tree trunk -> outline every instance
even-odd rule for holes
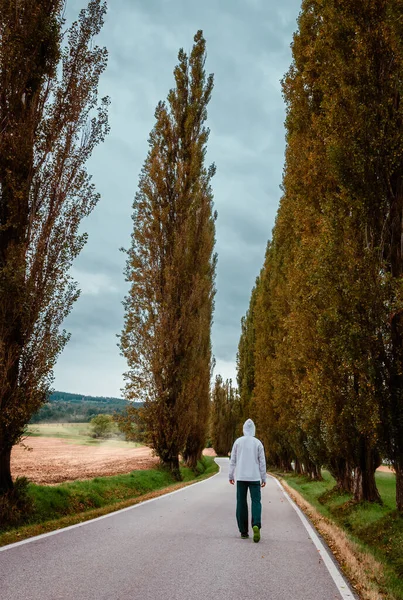
[[[389,444],[389,455],[392,459],[392,463],[395,469],[396,475],[396,503],[398,511],[403,512],[403,377],[402,373],[403,359],[403,314],[400,312],[393,316],[391,325],[393,362],[390,379],[390,405],[386,429],[386,433]]]
[[[163,466],[167,468],[171,473],[173,477],[176,481],[181,481],[182,479],[179,466],[179,458],[178,456],[174,456],[169,458],[168,458],[162,462]]]
[[[313,461],[308,458],[304,461],[304,465],[306,470],[306,475],[308,475],[313,481],[317,481],[322,480],[321,472],[320,467],[317,466]]]
[[[400,465],[396,465],[395,469],[396,471],[396,502],[397,510],[402,513],[403,513],[403,469]]]
[[[336,481],[336,485],[339,490],[343,492],[353,493],[354,488],[353,481],[352,468],[348,462],[343,458],[335,458],[327,465],[329,470],[329,471]]]
[[[382,500],[376,486],[375,477],[375,471],[379,464],[379,456],[378,452],[371,448],[365,439],[361,439],[360,442],[359,463],[354,470],[354,499],[358,502],[364,501],[375,502],[382,504]]]
[[[281,457],[281,463],[280,467],[283,472],[292,472],[293,470],[291,463],[291,460],[288,458],[283,457],[282,459]]]
[[[201,458],[204,445],[200,443],[200,438],[197,434],[197,431],[193,435],[189,435],[184,449],[182,455],[186,466],[194,470],[196,469],[197,463]],[[230,441],[227,447],[231,452],[231,443]],[[228,449],[225,454],[228,455]]]
[[[353,469],[347,460],[345,461],[344,468],[341,474],[340,482],[338,482],[338,487],[348,493],[353,493],[354,489]]]
[[[295,460],[295,473],[299,475],[302,475],[302,466],[300,461],[297,457]]]
[[[198,460],[202,457],[200,455],[201,453],[192,452],[188,454],[183,453],[183,458],[186,465],[188,467],[194,470],[196,469]]]
[[[390,377],[390,401],[386,429],[386,438],[389,443],[389,451],[396,474],[396,502],[398,511],[403,512],[403,311],[400,310],[393,314],[391,320],[392,363]],[[391,179],[391,193],[389,200],[391,207],[390,216],[391,230],[390,255],[391,273],[393,278],[400,279],[403,273],[402,231],[403,223],[403,180],[399,169]],[[400,103],[401,99],[399,94],[396,101]]]
[[[321,474],[321,467],[318,465],[314,463],[312,465],[312,474],[311,476],[313,481],[321,481],[324,479],[323,478]]]
[[[356,467],[354,475],[354,497],[355,501],[359,502],[363,501],[376,502],[382,505],[382,501],[376,486],[374,471],[365,470],[360,467]]]
[[[5,493],[13,489],[13,483],[11,473],[11,447],[10,449],[0,450],[0,495]]]
[[[185,462],[185,463],[187,467],[193,469],[191,470],[195,470],[197,466],[197,457],[193,455],[188,457],[187,458]]]

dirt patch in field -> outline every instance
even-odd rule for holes
[[[31,450],[27,450],[20,446],[15,446],[12,451],[11,466],[13,478],[20,476],[26,476],[32,481],[39,484],[55,484],[78,479],[87,479],[99,476],[107,476],[152,468],[158,463],[158,459],[152,455],[152,451],[148,447],[128,448],[113,448],[106,446],[95,446],[74,445],[57,438],[50,438],[30,437],[25,443]]]
[[[381,466],[377,468],[377,471],[384,472],[393,473],[395,472],[393,468],[385,465],[381,465]]]
[[[205,448],[203,452],[204,455],[212,457],[216,457],[217,455],[214,449],[212,448]]]

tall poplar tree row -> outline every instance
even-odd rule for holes
[[[369,258],[363,256],[356,203],[343,194],[332,165],[332,155],[324,135],[322,122],[329,96],[328,83],[333,75],[333,54],[329,50],[329,30],[339,27],[326,18],[326,8],[315,2],[306,2],[299,20],[299,30],[294,39],[293,50],[294,61],[284,81],[284,92],[287,105],[287,159],[284,180],[285,194],[279,212],[280,216],[287,212],[293,246],[285,255],[286,266],[284,285],[287,290],[286,334],[280,344],[278,357],[286,355],[282,347],[287,346],[291,371],[288,385],[296,394],[296,412],[303,435],[303,446],[310,455],[302,461],[326,462],[341,487],[352,484],[346,475],[354,468],[357,499],[379,500],[374,478],[377,458],[379,407],[372,386],[367,385],[371,370],[367,341],[373,332],[370,327],[376,323],[362,318],[373,299],[368,278],[362,278],[368,266],[369,279],[373,271]],[[357,374],[363,378],[360,385]]]
[[[99,197],[84,166],[94,148],[108,132],[107,111],[108,99],[97,100],[98,79],[106,66],[107,51],[95,45],[94,38],[102,27],[107,5],[100,0],[91,0],[68,31],[63,43],[63,21],[64,0],[0,0],[0,381],[0,495],[13,488],[10,470],[10,450],[19,440],[29,420],[47,398],[52,380],[52,369],[69,336],[61,327],[79,293],[74,282],[68,274],[72,262],[85,244],[86,236],[79,232],[80,221],[92,211]]]
[[[143,167],[134,204],[132,245],[128,253],[126,277],[131,286],[125,302],[125,323],[121,338],[121,349],[128,362],[129,370],[126,374],[126,398],[145,400],[143,415],[151,444],[163,463],[179,479],[179,453],[183,453],[189,464],[195,464],[204,446],[207,433],[210,391],[209,387],[212,362],[210,336],[212,320],[216,258],[214,254],[216,215],[213,210],[213,197],[210,183],[215,171],[215,166],[205,167],[205,157],[209,131],[206,127],[207,107],[213,87],[213,75],[205,75],[206,45],[201,30],[194,37],[194,45],[189,57],[183,50],[179,50],[179,62],[174,71],[176,87],[169,92],[167,103],[159,102],[155,114],[156,122],[149,139],[149,152]]]
[[[402,6],[397,0],[355,1],[305,0],[293,44],[293,63],[283,82],[287,108],[287,144],[284,191],[263,272],[255,304],[254,389],[252,393],[258,416],[269,430],[265,449],[286,459],[290,450],[297,465],[302,463],[314,477],[319,465],[327,465],[340,487],[353,492],[356,500],[380,501],[373,474],[382,456],[391,460],[397,473],[397,509],[403,510],[402,448],[403,444],[403,337],[402,314],[403,134],[401,97],[403,77]]]
[[[403,272],[403,109],[401,101],[403,86],[403,7],[399,0],[381,0],[370,2],[349,0],[341,6],[330,2],[326,16],[327,23],[337,20],[339,27],[331,28],[328,36],[329,54],[333,54],[333,65],[327,69],[327,105],[323,115],[321,127],[329,152],[329,160],[342,194],[346,198],[354,225],[355,240],[360,242],[355,281],[355,290],[359,279],[363,283],[359,319],[362,338],[360,358],[364,363],[355,375],[354,383],[360,387],[362,414],[369,421],[374,412],[368,412],[368,397],[372,396],[371,405],[379,403],[378,421],[381,431],[378,436],[383,454],[392,461],[396,471],[398,509],[403,511]],[[372,434],[368,427],[366,446],[360,449],[360,469],[364,469]]]
[[[379,500],[374,474],[383,444],[393,439],[395,451],[400,419],[401,399],[393,404],[396,418],[387,418],[392,397],[390,369],[397,368],[396,361],[390,359],[390,350],[393,346],[393,311],[399,313],[399,280],[391,278],[390,260],[387,250],[391,236],[390,216],[393,212],[388,197],[395,169],[399,170],[401,135],[400,116],[394,109],[401,79],[402,66],[400,45],[399,16],[401,9],[395,2],[324,3],[306,2],[300,21],[300,31],[294,43],[295,70],[290,72],[284,87],[294,124],[297,120],[302,97],[306,100],[310,115],[311,139],[308,146],[310,162],[295,184],[303,192],[307,175],[314,178],[313,185],[303,193],[316,213],[314,230],[315,260],[307,263],[306,273],[315,274],[315,285],[305,289],[308,303],[301,298],[301,305],[316,307],[316,327],[299,327],[300,332],[314,331],[315,335],[305,337],[316,350],[314,358],[316,365],[305,360],[309,378],[315,382],[307,394],[320,406],[322,427],[330,465],[354,473],[353,489],[356,499]],[[397,469],[397,503],[399,507],[399,474]],[[392,456],[386,448],[383,455]]]

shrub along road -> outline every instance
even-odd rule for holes
[[[267,487],[262,490],[263,510],[262,538],[259,544],[240,539],[235,522],[235,489],[228,484],[228,459],[217,459],[221,467],[221,473],[207,480],[125,510],[54,533],[0,548],[0,583],[2,600],[65,600],[73,598],[80,600],[181,600],[215,598],[219,600],[237,600],[241,598],[257,600],[332,600],[355,597],[341,579],[341,592],[324,563],[324,557],[314,544],[308,532],[275,480],[269,478]]]

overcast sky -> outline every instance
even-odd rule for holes
[[[83,224],[89,235],[89,241],[74,265],[73,272],[83,292],[64,325],[72,336],[55,369],[54,389],[91,395],[122,396],[123,376],[127,362],[120,356],[116,334],[121,333],[123,322],[122,300],[127,290],[123,274],[125,257],[118,248],[130,246],[132,204],[141,168],[148,151],[148,136],[154,124],[154,110],[159,100],[164,100],[173,84],[173,72],[180,47],[190,52],[195,32],[202,28],[207,44],[207,73],[214,73],[215,84],[208,112],[209,139],[207,163],[216,162],[217,173],[213,181],[215,207],[218,212],[216,230],[218,259],[216,304],[213,329],[213,350],[216,361],[215,373],[236,380],[236,355],[240,332],[240,320],[247,310],[252,287],[263,263],[265,248],[273,227],[279,201],[284,157],[284,127],[285,109],[279,82],[291,63],[290,45],[300,7],[300,0],[123,0],[109,0],[109,10],[98,44],[107,46],[110,61],[100,84],[100,94],[111,97],[110,119],[111,134],[95,151],[88,168],[102,197],[94,212]],[[74,17],[85,4],[85,0],[68,0],[68,18]]]

